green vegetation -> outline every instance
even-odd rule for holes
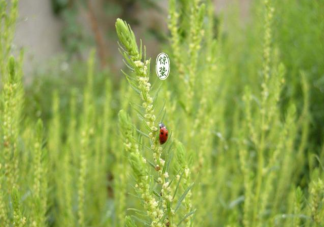
[[[37,78],[29,87],[24,87],[22,81],[23,52],[12,57],[12,42],[17,16],[17,1],[0,1],[0,73],[1,77],[0,104],[0,226],[84,226],[155,226],[236,226],[253,227],[276,226],[324,226],[324,164],[323,130],[320,126],[324,118],[323,98],[324,26],[324,3],[320,1],[295,0],[273,1],[268,0],[252,2],[249,19],[243,23],[237,9],[228,10],[226,18],[215,18],[211,0],[169,1],[169,43],[162,49],[171,59],[171,73],[165,81],[159,80],[154,74],[154,56],[146,56],[145,40],[137,39],[129,24],[121,19],[115,20],[120,54],[115,58],[123,58],[126,66],[119,81],[108,71],[100,71],[95,59],[95,52],[91,51],[87,64],[72,63],[69,71],[58,79],[50,76]],[[169,138],[163,146],[159,142],[159,122],[164,123],[169,131]],[[63,73],[58,69],[51,74]]]

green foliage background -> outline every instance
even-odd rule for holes
[[[57,68],[43,70],[28,88],[22,85],[23,52],[12,58],[12,43],[17,15],[17,0],[9,2],[2,0],[0,4],[0,74],[1,78],[0,141],[0,226],[197,226],[324,226],[324,202],[322,125],[324,118],[323,100],[324,70],[324,2],[303,0],[253,1],[248,21],[243,24],[237,7],[231,7],[224,17],[215,18],[211,1],[169,1],[169,18],[164,18],[169,27],[168,42],[162,44],[171,61],[171,73],[167,80],[161,81],[154,74],[154,56],[145,56],[139,37],[134,37],[128,28],[116,23],[122,56],[131,69],[125,68],[125,74],[118,79],[108,70],[100,70],[92,50],[87,62],[71,62],[67,72]],[[161,147],[157,142],[158,124],[162,120],[169,130],[169,141]],[[171,200],[165,195],[174,195]]]

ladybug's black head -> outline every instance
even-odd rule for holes
[[[166,128],[164,124],[162,123],[159,124],[160,130],[162,128]]]

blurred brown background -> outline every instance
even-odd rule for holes
[[[114,57],[117,51],[114,23],[117,17],[128,20],[138,37],[144,37],[148,52],[148,56],[155,56],[159,52],[161,40],[167,41],[167,15],[168,1],[153,1],[143,0],[139,1],[125,0],[120,1],[116,0],[94,0],[90,1],[62,0],[24,0],[19,2],[19,11],[20,13],[14,42],[17,49],[24,48],[25,52],[25,59],[24,70],[26,78],[30,78],[34,68],[42,67],[54,59],[60,56],[64,56],[68,52],[71,58],[86,58],[88,52],[90,48],[96,46],[97,50],[97,56],[102,67],[108,67],[114,71],[114,67],[120,67],[122,63],[116,61]],[[242,18],[247,18],[249,9],[249,0],[214,0],[215,10],[215,16],[220,15],[226,8],[239,3],[241,12]],[[61,67],[68,67],[67,63]]]

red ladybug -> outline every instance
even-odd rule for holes
[[[164,124],[162,123],[159,124],[160,130],[159,138],[160,144],[163,144],[167,141],[168,137],[168,131]]]

